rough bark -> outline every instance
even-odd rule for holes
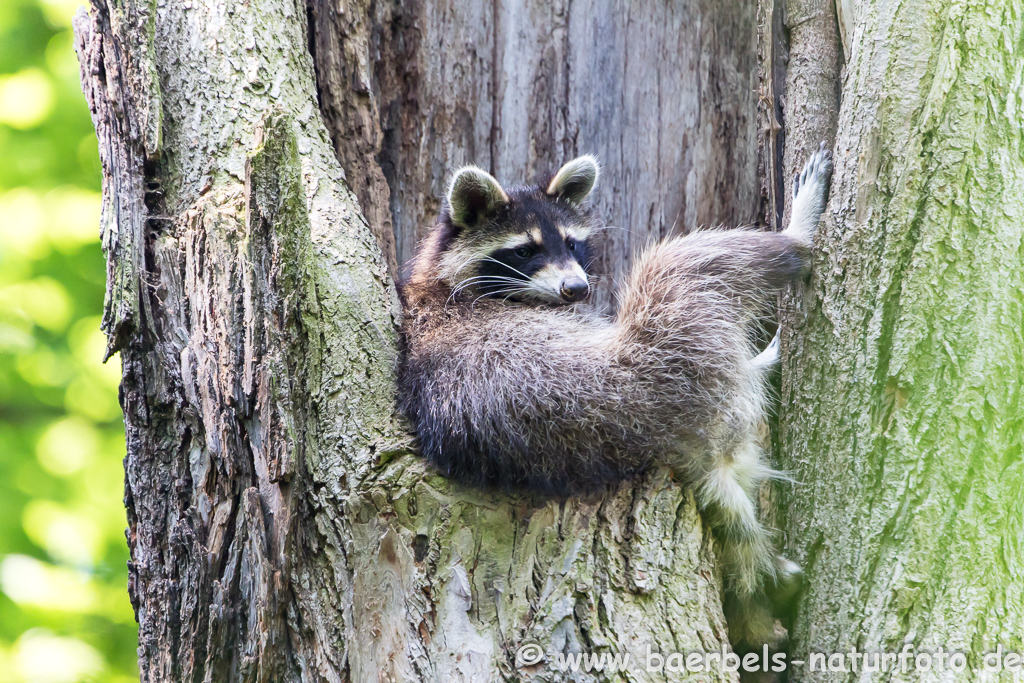
[[[449,169],[474,160],[508,181],[536,176],[577,152],[598,151],[606,166],[598,212],[625,231],[610,231],[604,256],[613,275],[627,267],[629,251],[653,236],[706,223],[752,221],[758,213],[754,6],[677,3],[656,9],[625,6],[608,13],[597,5],[314,5],[311,10],[290,0],[111,4],[98,0],[75,22],[84,86],[98,131],[104,170],[103,238],[110,282],[104,327],[123,364],[131,596],[140,624],[140,664],[143,681],[559,680],[549,663],[517,669],[515,655],[522,643],[539,643],[546,652],[629,653],[639,680],[686,680],[685,675],[642,671],[647,648],[662,652],[717,651],[725,640],[713,546],[685,489],[660,472],[601,496],[549,501],[458,488],[424,468],[394,412],[395,321],[400,312],[390,273],[389,220],[402,258],[435,213]],[[717,669],[692,680],[729,680],[735,676]],[[573,680],[607,680],[613,674],[577,673]]]
[[[131,556],[129,588],[140,626],[140,666],[143,681],[298,680],[304,670],[313,679],[335,679],[345,667],[345,619],[333,595],[345,593],[347,574],[326,575],[303,557],[327,534],[312,511],[326,500],[341,511],[345,479],[360,477],[406,438],[393,420],[392,369],[397,346],[394,326],[397,303],[383,260],[342,177],[314,101],[302,6],[275,2],[194,7],[172,3],[97,4],[75,22],[85,90],[100,138],[104,173],[103,239],[110,271],[105,327],[124,367],[122,394],[127,436],[126,488]],[[335,534],[330,539],[340,569],[344,544]]]
[[[759,84],[758,117],[759,178],[763,202],[762,221],[772,231],[781,231],[784,211],[788,208],[785,191],[783,166],[785,143],[783,96],[789,58],[789,44],[784,31],[784,8],[781,0],[760,0],[757,4],[758,38],[758,80]]]
[[[809,581],[793,630],[793,657],[806,660],[810,652],[899,652],[907,643],[913,653],[960,650],[967,658],[964,672],[911,670],[894,675],[899,680],[1019,680],[1020,673],[981,672],[988,652],[1021,650],[1024,631],[1021,497],[1024,485],[1021,459],[1024,301],[1024,223],[1021,86],[1024,63],[1024,7],[1019,1],[894,3],[866,0],[840,4],[840,23],[823,22],[817,37],[848,46],[835,145],[836,170],[805,310],[787,314],[778,453],[784,465],[800,483],[786,497],[785,524],[791,555],[806,566]],[[788,123],[828,107],[825,87],[787,92],[788,140],[796,133]],[[889,680],[892,674],[812,671],[806,665],[794,672],[796,680]]]

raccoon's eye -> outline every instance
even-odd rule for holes
[[[577,246],[577,242],[571,237],[566,239],[566,245],[569,251],[574,252]]]
[[[514,254],[518,257],[523,259],[528,258],[533,254],[533,250],[529,247],[518,247],[520,248],[515,249]]]

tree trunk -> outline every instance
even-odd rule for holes
[[[578,152],[597,151],[605,167],[597,212],[612,226],[601,257],[610,278],[625,272],[633,249],[655,237],[705,224],[754,222],[763,206],[758,180],[755,6],[704,1],[609,10],[597,4],[294,3],[288,0],[161,3],[98,1],[75,21],[84,87],[99,135],[104,172],[103,234],[109,287],[104,327],[123,364],[131,596],[139,623],[142,681],[335,681],[560,680],[551,655],[579,651],[628,654],[638,680],[733,680],[720,666],[709,673],[644,672],[646,652],[717,651],[726,641],[713,548],[688,493],[661,471],[600,496],[553,501],[468,490],[426,470],[394,409],[398,309],[393,270],[434,218],[448,172],[472,160],[507,182],[530,181]],[[516,652],[529,642],[539,644],[549,659],[534,666],[518,666]],[[614,673],[580,672],[572,680],[613,680]],[[599,293],[599,303],[610,303],[610,279]]]
[[[1021,388],[1024,383],[1024,270],[1024,169],[1021,80],[1024,67],[1024,7],[1019,1],[890,3],[865,0],[841,4],[837,23],[831,3],[808,2],[789,15],[793,39],[786,112],[788,179],[796,171],[795,158],[833,130],[833,122],[808,122],[809,112],[838,112],[834,179],[807,297],[791,300],[783,320],[785,352],[778,447],[781,463],[799,483],[785,497],[785,528],[791,556],[807,568],[807,588],[793,629],[792,658],[808,662],[793,671],[796,681],[889,679],[891,674],[854,673],[849,651],[932,653],[930,673],[912,659],[898,680],[1020,680],[1021,674],[985,672],[985,654],[1024,646],[1024,575],[1022,515],[1024,480]],[[846,59],[838,111],[831,90],[814,85],[812,72],[800,87],[792,87],[793,70],[811,58],[819,71],[829,50],[799,49],[797,31],[805,31],[804,45],[829,44]],[[847,653],[846,672],[812,670],[809,653]],[[964,652],[966,669],[956,673],[949,658],[940,673],[938,649]]]

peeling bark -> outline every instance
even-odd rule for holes
[[[750,222],[760,213],[757,178],[754,8],[683,2],[657,8],[531,5],[303,5],[285,0],[110,4],[99,0],[75,21],[83,81],[99,136],[104,170],[103,239],[110,281],[104,327],[123,364],[131,596],[139,622],[142,681],[563,680],[550,663],[517,669],[515,655],[523,643],[538,643],[547,652],[630,653],[641,680],[734,680],[728,671],[689,675],[643,672],[645,652],[719,651],[725,640],[713,546],[686,491],[660,471],[600,496],[551,501],[463,489],[424,468],[394,410],[394,370],[398,349],[390,224],[402,258],[434,215],[448,170],[472,159],[507,179],[533,178],[577,152],[598,151],[606,168],[599,212],[613,225],[603,256],[611,275],[625,270],[630,251],[652,237],[702,224]],[[611,680],[614,675],[594,672],[572,680]]]

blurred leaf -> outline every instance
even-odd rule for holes
[[[0,680],[16,682],[102,681],[116,683],[138,680],[136,659],[137,629],[127,593],[123,467],[124,437],[118,402],[119,359],[101,363],[106,341],[99,328],[104,292],[105,267],[99,243],[100,171],[96,140],[80,89],[70,24],[79,0],[0,0],[0,195]]]

